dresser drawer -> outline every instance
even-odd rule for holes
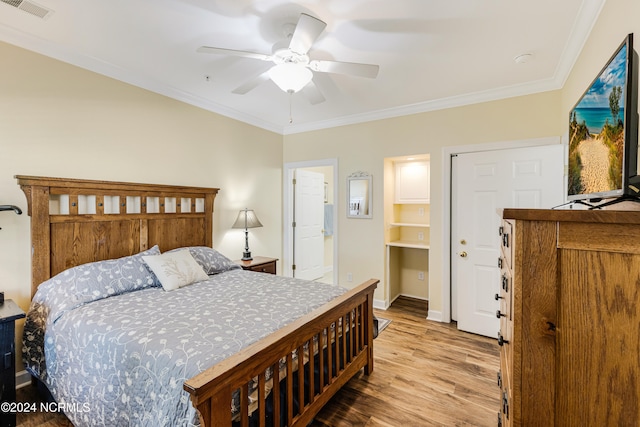
[[[504,427],[513,425],[513,413],[514,409],[513,394],[511,371],[509,364],[507,363],[508,357],[501,350],[501,367],[499,380],[500,394],[500,405],[499,416],[501,420],[501,425]]]
[[[500,318],[506,320],[511,321],[513,320],[512,313],[513,278],[510,269],[502,269],[500,273],[500,279],[499,300],[499,304]]]
[[[499,230],[500,238],[501,253],[507,268],[512,268],[513,266],[513,232],[514,230],[513,223],[507,220],[503,220]]]

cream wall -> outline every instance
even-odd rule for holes
[[[474,105],[304,133],[284,136],[284,162],[307,161],[326,158],[338,158],[340,195],[336,197],[340,235],[338,244],[339,284],[349,287],[373,277],[382,280],[375,296],[377,305],[383,305],[389,298],[384,269],[385,261],[383,210],[384,158],[416,154],[431,154],[431,247],[429,261],[429,310],[441,311],[442,268],[443,258],[441,251],[443,235],[442,224],[442,147],[519,140],[560,135],[562,131],[560,124],[560,91],[539,94]],[[373,175],[373,219],[346,219],[345,203],[346,177],[356,171],[367,171]],[[353,273],[353,283],[347,282],[347,273]]]
[[[254,208],[264,227],[250,230],[250,246],[253,253],[281,258],[282,214],[282,136],[221,116],[7,44],[0,43],[3,77],[0,82],[0,203],[20,206],[24,212],[20,217],[11,212],[0,212],[0,289],[26,311],[30,301],[30,239],[26,200],[14,178],[15,174],[220,187],[215,203],[214,246],[233,259],[240,258],[244,247],[243,230],[229,230],[240,208]],[[17,336],[20,342],[22,324],[20,320]]]

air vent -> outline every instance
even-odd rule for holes
[[[25,12],[42,19],[47,19],[53,12],[53,11],[35,3],[31,1],[23,0],[0,0],[2,2]]]

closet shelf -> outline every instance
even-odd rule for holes
[[[416,242],[414,241],[408,241],[398,240],[396,241],[391,241],[387,243],[388,246],[399,247],[409,248],[422,249],[430,249],[430,246],[428,244]]]
[[[429,224],[419,223],[405,223],[394,222],[390,223],[390,226],[395,227],[418,227],[429,228],[430,226]]]

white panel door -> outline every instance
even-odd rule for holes
[[[498,230],[501,220],[496,210],[503,208],[549,208],[562,204],[564,197],[564,146],[554,145],[460,154],[453,159],[452,168],[452,239],[451,243],[452,287],[452,313],[457,321],[459,329],[495,338],[499,328],[499,321],[495,314],[499,307],[494,295],[499,291],[499,269],[497,264],[500,253]]]
[[[324,270],[324,174],[296,168],[295,173],[294,198],[294,220],[295,226],[293,231],[294,239],[294,262],[295,268],[293,272],[294,277],[309,280],[314,280],[322,277]]]

